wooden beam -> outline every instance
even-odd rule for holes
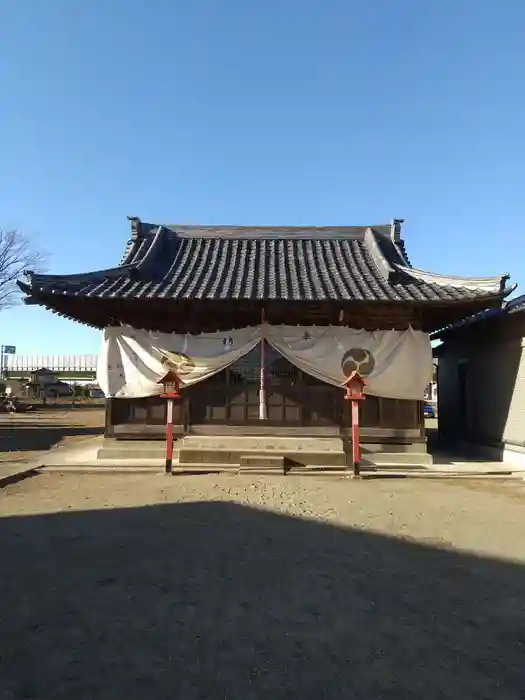
[[[123,323],[138,328],[168,332],[199,332],[221,330],[259,324],[261,302],[245,300],[186,300],[174,301],[167,299],[125,299],[68,297],[60,295],[51,295],[39,300],[41,304],[60,314],[85,324],[100,328],[117,323]],[[404,329],[409,326],[431,332],[475,313],[487,304],[482,301],[464,303],[436,304],[430,302],[418,304],[399,302],[395,303],[377,302],[286,302],[278,300],[268,300],[265,305],[268,323],[292,325],[339,325],[341,311],[344,325],[371,330]]]

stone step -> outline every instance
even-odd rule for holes
[[[349,472],[353,473],[353,466],[350,461],[347,466],[336,465],[332,464],[316,465],[309,464],[293,466],[285,471],[291,474],[313,473],[332,472],[340,472],[342,473]],[[360,463],[360,471],[364,473],[390,472],[403,471],[409,472],[426,471],[426,467],[420,464],[387,464],[378,466],[370,464]]]
[[[218,449],[222,450],[267,451],[306,452],[338,452],[351,449],[351,441],[338,436],[326,437],[316,437],[250,436],[222,435],[194,435],[190,434],[180,439],[179,443],[189,449],[213,450]],[[404,454],[409,453],[426,454],[426,443],[399,444],[393,443],[384,444],[380,443],[362,443],[361,448],[362,454]]]
[[[500,473],[479,471],[465,472],[454,472],[429,469],[413,470],[399,469],[393,470],[379,469],[375,471],[362,470],[361,479],[410,478],[437,479],[517,481],[523,482],[523,475],[506,471]],[[152,476],[165,476],[164,470],[158,466],[144,467],[124,467],[116,465],[101,466],[89,465],[67,465],[63,466],[43,466],[32,469],[31,474],[51,472],[87,474],[127,475],[134,474],[148,474]],[[208,465],[198,464],[194,465],[187,464],[183,465],[174,465],[172,475],[177,476],[196,474],[212,474],[225,473],[251,475],[260,475],[285,476],[274,470],[266,470],[262,468],[252,468],[243,472],[231,465],[212,464]],[[338,467],[316,467],[312,469],[305,469],[289,472],[289,475],[307,477],[327,477],[343,479],[351,479],[353,474],[351,469],[342,469]]]
[[[344,452],[305,452],[301,453],[293,451],[277,450],[260,451],[254,450],[244,451],[216,449],[205,450],[201,449],[189,449],[183,446],[179,451],[179,458],[181,462],[200,463],[223,463],[239,465],[241,458],[253,457],[260,464],[265,460],[268,465],[275,460],[283,461],[289,466],[305,464],[324,464],[328,462],[345,467],[347,458]]]
[[[303,465],[322,466],[329,462],[334,466],[344,467],[351,463],[351,456],[343,453],[289,454],[283,453],[276,454],[255,452],[251,453],[259,467],[265,459],[268,465],[275,460],[281,465],[284,459],[287,469],[295,469]],[[404,468],[427,467],[432,465],[432,456],[427,454],[388,454],[384,453],[380,455],[363,455],[362,464],[368,466],[385,468],[394,467]],[[209,451],[191,450],[174,450],[174,458],[186,463],[207,463],[227,464],[234,466],[239,466],[241,457],[249,456],[236,452],[220,450]],[[127,450],[100,448],[97,453],[97,463],[115,460],[134,462],[149,460],[163,461],[165,457],[164,449],[157,450],[145,449],[134,452]]]
[[[182,447],[179,453],[179,458],[182,462],[203,463],[211,463],[218,462],[232,464],[239,464],[241,457],[253,456],[260,467],[265,458],[268,464],[274,460],[284,460],[286,468],[291,469],[305,465],[317,465],[322,466],[328,464],[335,466],[344,467],[351,463],[351,455],[347,454],[342,451],[336,452],[290,452],[282,450],[276,451],[251,451],[244,454],[236,451],[219,449],[211,450],[189,449]],[[412,453],[378,453],[371,455],[363,455],[362,461],[363,465],[387,467],[391,466],[408,467],[426,467],[432,465],[432,456],[425,453],[416,454]]]
[[[431,454],[425,452],[417,453],[411,452],[405,453],[395,452],[389,453],[385,452],[377,453],[368,453],[362,452],[362,460],[363,464],[369,464],[377,466],[387,466],[396,465],[405,467],[406,466],[417,465],[426,467],[433,465],[433,459]]]
[[[165,441],[161,439],[143,440],[134,440],[136,439],[123,440],[112,438],[104,438],[100,448],[109,449],[116,449],[132,451],[139,451],[143,449],[164,449]],[[175,440],[173,444],[178,444],[179,440]]]
[[[126,459],[135,459],[139,460],[156,459],[165,459],[165,443],[160,440],[119,440],[106,438],[97,452],[97,460],[108,460],[115,459],[119,460]],[[174,449],[176,452],[179,442],[174,441]]]
[[[406,444],[390,443],[364,443],[360,444],[362,455],[398,454],[413,454],[418,455],[427,453],[427,446],[425,442],[421,443],[410,443]],[[351,441],[347,441],[347,449],[351,449]]]
[[[227,473],[238,474],[240,469],[240,465],[213,463],[202,463],[180,462],[173,466],[172,474],[193,474],[204,473],[202,474],[211,473],[215,474],[222,473]]]
[[[247,452],[321,452],[331,451],[340,452],[343,448],[343,443],[340,437],[311,437],[251,436],[220,435],[214,436],[188,435],[183,438],[182,442],[184,448],[209,451],[214,450],[223,450]]]
[[[343,441],[339,438],[281,438],[268,442],[268,438],[231,437],[189,436],[174,442],[174,457],[186,463],[220,463],[238,466],[243,455],[265,456],[270,460],[274,458],[281,459],[291,468],[302,465],[323,465],[328,463],[334,466],[344,467],[351,462],[351,454],[343,449]],[[97,460],[147,460],[154,459],[163,460],[165,456],[165,445],[163,441],[135,440],[123,441],[107,438],[97,452]],[[362,463],[384,467],[395,465],[402,467],[421,466],[425,467],[432,465],[432,456],[423,451],[403,451],[394,448],[407,447],[396,445],[381,445],[381,450],[362,448]]]
[[[510,480],[523,481],[523,478],[516,474],[485,472],[481,471],[463,472],[444,472],[431,469],[415,470],[400,470],[381,470],[371,473],[363,473],[363,478],[371,479],[378,478],[420,478],[429,479],[480,480]]]
[[[285,461],[284,457],[280,455],[258,454],[251,453],[246,455],[241,455],[239,461],[240,471],[249,471],[262,468],[266,471],[276,471],[284,473],[285,467]]]
[[[97,453],[97,460],[107,460],[134,459],[161,459],[165,458],[165,448],[163,445],[160,449],[156,448],[132,450],[128,449],[123,449],[115,447],[108,448],[104,447],[100,448]]]
[[[117,473],[128,474],[160,474],[164,472],[163,466],[159,465],[143,466],[122,465],[118,463],[112,463],[103,465],[95,464],[83,464],[63,465],[52,465],[40,467],[42,472],[65,473],[63,474],[74,473],[113,474]]]

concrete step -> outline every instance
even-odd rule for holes
[[[257,468],[261,467],[265,469],[276,469],[282,471],[284,471],[285,458],[281,455],[261,454],[253,453],[244,455],[240,455],[239,462],[241,470],[244,469]]]
[[[174,464],[172,474],[175,476],[228,473],[232,474],[281,476],[322,477],[346,479],[353,479],[353,472],[351,468],[345,469],[339,467],[319,466],[299,468],[286,473],[272,469],[266,469],[262,467],[254,467],[244,470],[230,464]],[[468,480],[492,480],[524,482],[523,473],[485,471],[481,470],[463,471],[447,471],[432,469],[413,469],[393,468],[391,469],[361,470],[361,479],[412,478]],[[165,476],[164,465],[123,466],[110,461],[103,466],[87,464],[41,466],[30,470],[30,474],[47,473],[67,473],[108,475],[115,474],[146,474],[158,476]]]
[[[108,460],[133,459],[133,455],[136,455],[136,459],[163,459],[165,456],[165,447],[150,449],[142,449],[134,451],[129,449],[109,448],[101,447],[97,453],[97,459],[104,460]]]
[[[406,444],[390,443],[361,443],[360,447],[363,455],[367,454],[379,455],[383,453],[392,454],[400,453],[401,454],[426,454],[427,450],[426,443],[410,443]],[[347,444],[351,450],[351,440],[347,442]]]
[[[223,463],[239,465],[242,458],[246,459],[251,458],[261,466],[265,459],[268,466],[278,459],[290,466],[308,463],[315,464],[315,463],[324,464],[328,462],[342,466],[346,465],[347,458],[344,452],[340,451],[318,452],[302,452],[279,450],[251,450],[247,451],[227,449],[211,449],[207,450],[196,448],[188,448],[184,446],[178,451],[180,462],[203,463]]]
[[[145,440],[137,440],[133,439],[125,440],[121,440],[113,438],[104,438],[100,448],[126,450],[134,452],[144,449],[163,449],[165,443],[163,439]],[[174,440],[174,444],[177,444],[178,440]]]
[[[217,463],[199,463],[183,462],[173,466],[173,474],[193,474],[204,473],[202,474],[211,473],[215,474],[222,473],[227,473],[238,474],[240,469],[240,465],[225,464]]]
[[[362,460],[363,464],[368,464],[383,467],[397,465],[401,467],[420,466],[425,467],[433,465],[433,456],[425,452],[417,453],[412,452],[404,453],[397,452],[389,453],[384,452],[378,453],[368,453],[362,452]]]
[[[303,452],[340,452],[351,447],[351,441],[338,436],[324,437],[313,436],[309,437],[257,436],[217,435],[193,435],[189,434],[180,440],[185,448],[208,450],[218,449],[223,450],[268,451]],[[363,455],[368,454],[426,453],[426,447],[425,443],[398,444],[394,443],[385,444],[381,443],[362,443],[361,448]]]
[[[222,450],[204,451],[183,449],[174,451],[174,458],[186,463],[203,464],[215,463],[238,466],[242,457],[251,458],[256,462],[258,466],[262,466],[264,461],[269,465],[276,461],[281,465],[284,459],[287,469],[295,469],[303,465],[322,466],[328,462],[333,466],[344,467],[351,463],[351,456],[342,452],[336,453],[270,453],[253,452],[248,455],[237,452]],[[391,454],[383,453],[379,455],[363,455],[362,464],[365,466],[387,468],[408,468],[427,467],[432,465],[432,456],[427,454]],[[165,449],[145,449],[135,452],[128,449],[121,450],[114,448],[110,449],[102,448],[97,451],[97,463],[115,460],[122,461],[138,462],[148,460],[164,461],[165,456]]]
[[[97,453],[97,460],[126,459],[163,459],[165,456],[165,443],[160,440],[118,440],[105,438]],[[174,441],[175,452],[180,442]]]
[[[184,437],[182,441],[184,449],[197,449],[205,451],[221,450],[247,453],[252,452],[327,452],[340,452],[343,448],[341,437],[292,437],[270,436],[246,436],[224,435],[211,436],[189,435]]]
[[[203,436],[188,436],[174,442],[174,457],[185,463],[198,464],[218,463],[238,466],[242,456],[254,455],[259,467],[263,466],[261,458],[266,457],[269,466],[273,459],[284,459],[287,467],[292,469],[302,465],[329,465],[345,468],[351,461],[351,455],[344,450],[343,441],[339,438],[278,438],[274,441],[267,437]],[[373,466],[387,468],[397,465],[401,468],[425,467],[432,465],[432,456],[421,450],[421,445],[410,445],[411,448],[417,447],[418,451],[400,449],[408,446],[392,445],[370,445],[362,447],[362,463]],[[163,441],[137,440],[122,441],[113,439],[105,439],[97,454],[97,461],[122,460],[163,460],[165,456],[165,446]]]
[[[425,470],[381,470],[371,473],[363,473],[362,477],[367,479],[382,478],[418,478],[431,479],[476,480],[480,479],[485,480],[502,480],[523,481],[523,477],[520,477],[518,474],[494,473],[480,471],[464,472],[444,472],[427,469]]]
[[[57,465],[44,466],[39,470],[45,473],[63,473],[65,474],[74,473],[113,474],[117,473],[128,474],[159,474],[163,473],[163,466],[159,465],[149,466],[141,466],[121,465],[117,463],[104,464],[106,465],[92,464],[83,465],[79,464],[61,466]]]
[[[353,472],[353,464],[350,462],[345,466],[334,464],[314,465],[310,464],[293,466],[290,468],[286,468],[286,472],[292,474],[341,471],[342,472]],[[426,471],[426,467],[419,464],[405,464],[407,465],[394,464],[377,466],[372,464],[360,463],[360,471],[368,473],[387,472],[404,471],[409,472]]]
[[[280,450],[270,451],[251,451],[243,453],[238,451],[218,449],[211,450],[189,449],[183,446],[178,453],[181,462],[202,463],[217,463],[239,464],[241,459],[251,456],[258,465],[262,466],[265,458],[268,466],[275,460],[283,460],[287,469],[292,469],[305,465],[317,465],[322,466],[328,464],[334,466],[345,467],[351,463],[351,455],[341,451],[313,452],[301,452]],[[425,453],[377,453],[375,454],[363,454],[362,463],[366,465],[387,468],[394,466],[409,468],[432,466],[432,456]]]

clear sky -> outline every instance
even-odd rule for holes
[[[0,227],[20,227],[50,253],[49,272],[81,272],[117,264],[129,234],[128,214],[157,223],[316,225],[385,223],[393,217],[404,218],[408,254],[415,266],[443,273],[482,276],[508,272],[525,287],[525,3],[513,0],[114,0],[0,0]],[[20,354],[87,353],[98,350],[98,333],[37,308],[23,307],[0,313],[0,342],[16,344]]]

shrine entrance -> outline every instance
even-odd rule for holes
[[[265,345],[265,384],[267,419],[259,419],[260,363],[260,346],[256,346],[252,351],[225,369],[209,378],[183,389],[181,401],[175,402],[174,425],[175,433],[181,436],[190,433],[219,434],[233,430],[244,434],[281,433],[296,435],[340,434],[340,429],[348,429],[351,425],[348,402],[343,399],[344,389],[323,382],[297,368],[269,345]],[[411,439],[422,430],[422,402],[383,398],[368,395],[359,408],[363,439],[379,440],[385,437],[402,439],[409,434]],[[136,399],[110,399],[107,415],[106,436],[135,436],[162,438],[164,433],[166,402],[160,396]]]
[[[260,367],[261,359],[260,344],[249,353],[218,374],[192,387],[189,411],[190,425],[217,423],[233,425],[262,424],[280,426],[339,425],[343,408],[342,391],[304,373],[267,344],[265,348],[265,381],[267,417],[263,422],[259,417]]]

